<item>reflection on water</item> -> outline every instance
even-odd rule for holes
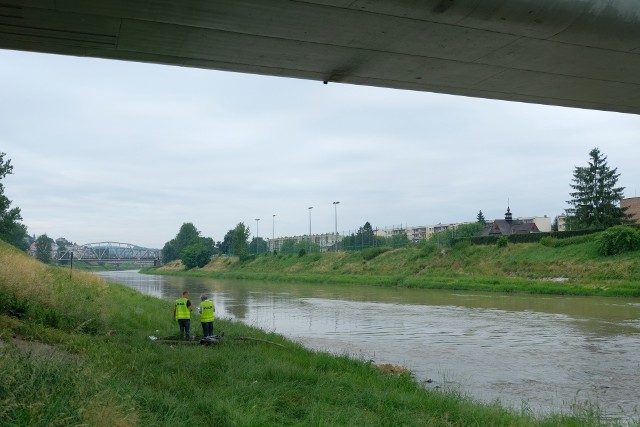
[[[433,379],[432,385],[455,387],[475,398],[490,401],[497,400],[519,409],[524,406],[538,412],[552,410],[567,410],[571,404],[587,401],[597,402],[609,416],[638,416],[640,397],[640,304],[634,299],[587,297],[555,297],[532,295],[513,295],[382,288],[371,286],[299,284],[232,281],[199,278],[141,275],[136,272],[111,272],[102,274],[110,280],[125,284],[143,293],[173,301],[186,289],[194,296],[207,293],[216,302],[216,314],[284,335],[313,349],[354,356],[379,363],[394,363],[409,367],[419,380]]]

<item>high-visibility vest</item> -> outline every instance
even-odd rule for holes
[[[215,310],[214,305],[212,301],[204,300],[206,301],[202,301],[201,306],[201,322],[204,323],[209,322],[213,322],[214,320],[214,314]]]
[[[175,312],[176,314],[176,319],[190,319],[190,311],[188,307],[187,306],[187,298],[182,297],[176,300]]]

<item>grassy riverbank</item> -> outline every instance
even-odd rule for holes
[[[431,246],[390,250],[370,249],[363,251],[297,255],[270,255],[258,256],[242,262],[233,257],[216,257],[204,268],[185,271],[179,261],[156,269],[146,269],[155,273],[200,275],[209,277],[311,282],[358,283],[389,286],[554,294],[621,296],[640,297],[640,252],[636,251],[608,257],[600,256],[597,251],[597,235],[547,242],[547,246],[539,243],[510,244],[502,249],[494,245],[474,246],[461,244],[443,253]]]
[[[237,322],[216,321],[217,327],[225,330],[225,341],[218,346],[168,345],[150,341],[148,335],[169,336],[178,329],[171,317],[171,303],[139,294],[123,286],[109,284],[91,273],[74,272],[71,279],[67,268],[47,267],[0,241],[0,425],[37,426],[87,425],[91,426],[204,425],[229,426],[306,425],[327,426],[363,425],[500,426],[602,426],[597,411],[585,407],[570,415],[554,415],[537,418],[528,413],[514,413],[498,406],[474,403],[456,393],[425,390],[407,374],[388,374],[367,362],[310,351],[277,335],[254,329]],[[272,342],[238,340],[239,337],[252,337]]]

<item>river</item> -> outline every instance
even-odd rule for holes
[[[172,301],[179,297],[183,290],[189,290],[193,303],[198,304],[200,294],[205,293],[215,302],[216,316],[236,320],[283,335],[312,349],[348,355],[377,363],[391,363],[407,367],[425,387],[453,388],[476,400],[491,402],[497,400],[506,406],[539,414],[555,411],[569,411],[574,407],[595,404],[611,419],[639,419],[640,410],[640,299],[552,296],[387,288],[375,286],[277,283],[147,275],[132,271],[99,273],[110,281],[125,284],[145,294]]]

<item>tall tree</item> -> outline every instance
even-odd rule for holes
[[[45,233],[37,238],[35,243],[36,247],[35,255],[37,259],[46,264],[50,263],[52,259],[52,248],[53,238],[48,237]]]
[[[242,260],[246,259],[249,254],[249,248],[248,240],[250,233],[250,229],[245,226],[243,222],[239,222],[236,226],[233,233],[232,242],[232,253],[237,256]]]
[[[368,247],[381,246],[387,244],[395,247],[404,245],[402,241],[387,242],[384,238],[376,236],[376,233],[370,223],[367,221],[355,234],[347,235],[343,237],[341,245],[344,250],[348,251],[361,250]]]
[[[486,220],[482,211],[483,210],[480,210],[477,215],[477,222],[483,226],[483,227],[486,226]]]
[[[618,205],[623,196],[624,187],[617,187],[617,182],[620,175],[615,168],[611,169],[607,163],[607,157],[601,153],[598,148],[593,148],[589,154],[590,158],[586,167],[575,167],[571,187],[574,191],[569,193],[572,199],[566,202],[574,207],[567,209],[568,221],[572,228],[604,228],[621,224],[627,217],[624,209]]]
[[[219,243],[219,248],[221,252],[221,253],[229,255],[233,254],[232,253],[232,246],[233,236],[235,229],[230,229],[225,235],[222,242]]]
[[[200,236],[200,231],[191,223],[183,223],[176,237],[165,244],[162,250],[162,258],[164,262],[168,262],[182,258],[181,257],[182,251],[187,247],[193,244],[199,243],[201,239],[208,239],[209,241],[203,243],[206,245],[212,245],[214,241],[210,238],[204,238]]]
[[[27,236],[27,227],[19,222],[22,220],[20,209],[17,207],[11,208],[11,201],[4,194],[4,185],[0,182],[0,240],[1,239],[14,246],[26,251],[28,245],[25,239]],[[0,181],[9,174],[12,174],[13,168],[10,159],[4,160],[6,153],[0,152]]]
[[[249,245],[249,247],[250,253],[255,254],[264,254],[268,252],[268,243],[261,237],[256,238],[254,237],[251,241]]]

